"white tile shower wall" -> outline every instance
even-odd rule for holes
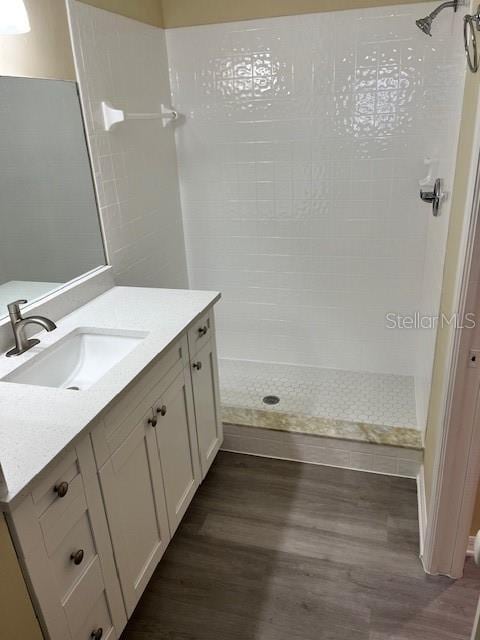
[[[443,272],[450,208],[449,193],[452,189],[461,112],[461,98],[464,86],[464,75],[461,71],[464,66],[464,54],[461,46],[462,40],[458,20],[455,20],[454,32],[446,31],[435,46],[427,48],[425,53],[426,67],[431,70],[424,78],[425,107],[431,114],[434,130],[429,132],[432,137],[430,142],[431,156],[438,177],[444,178],[447,200],[444,204],[442,214],[438,217],[428,216],[422,286],[421,290],[419,312],[421,316],[425,316],[424,326],[431,326],[430,317],[438,315],[443,278]],[[415,380],[417,411],[417,420],[419,427],[424,428],[426,424],[437,332],[436,328],[417,331],[415,355],[416,359]]]
[[[179,193],[174,133],[171,127],[163,128],[160,120],[124,122],[110,132],[104,131],[100,116],[100,102],[105,100],[129,112],[158,112],[161,104],[171,104],[165,36],[163,30],[72,0],[69,2],[74,50],[92,155],[102,217],[109,256],[117,283],[131,286],[188,287]]]
[[[416,336],[414,331],[386,329],[386,312],[411,313],[421,307],[437,312],[438,286],[427,297],[433,272],[438,285],[448,210],[435,222],[418,196],[419,179],[424,176],[424,158],[454,159],[464,71],[460,17],[445,13],[436,23],[433,40],[416,29],[414,19],[430,11],[434,3],[407,6],[337,12],[167,30],[167,46],[174,103],[187,119],[176,131],[190,286],[224,291],[216,316],[221,358],[271,361],[409,375],[416,374]],[[449,161],[441,165],[448,190],[453,178]],[[424,267],[427,280],[422,290]]]

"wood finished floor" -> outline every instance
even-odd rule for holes
[[[418,535],[416,483],[412,480],[220,452],[164,556],[122,636],[124,640],[468,640],[480,591],[480,571],[468,561],[463,580],[425,576],[418,559]]]

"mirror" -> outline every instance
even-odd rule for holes
[[[0,77],[0,318],[7,314],[6,304],[22,297],[30,303],[83,274],[106,263],[91,169],[77,87],[76,82],[12,77]]]

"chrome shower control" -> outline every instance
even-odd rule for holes
[[[432,211],[434,216],[437,217],[439,214],[441,202],[445,199],[445,194],[442,188],[442,180],[439,178],[435,180],[433,191],[420,190],[420,197],[424,202],[432,204]]]

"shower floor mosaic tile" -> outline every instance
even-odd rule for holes
[[[397,375],[349,371],[247,361],[219,360],[221,396],[224,422],[355,440],[415,448],[422,448],[421,431],[417,428],[414,383],[413,377]],[[262,400],[267,396],[278,396],[278,404],[267,404]]]

